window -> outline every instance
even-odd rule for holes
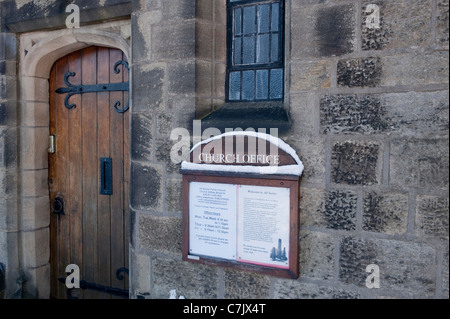
[[[227,76],[226,89],[228,102],[257,101],[270,101],[283,100],[284,94],[284,13],[283,0],[273,1],[241,0],[227,0],[228,30],[227,55]]]

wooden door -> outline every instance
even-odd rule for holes
[[[79,267],[82,282],[94,284],[98,287],[110,287],[124,290],[128,290],[128,276],[123,271],[116,277],[116,270],[128,268],[129,230],[129,111],[123,108],[128,104],[128,91],[106,91],[107,84],[128,82],[128,71],[124,63],[114,67],[118,61],[125,60],[124,54],[120,50],[98,47],[90,47],[71,54],[58,60],[52,68],[50,78],[50,134],[55,137],[55,153],[49,155],[49,185],[51,205],[51,298],[66,298],[67,290],[65,284],[57,280],[67,278],[65,270],[68,265],[73,264]],[[84,299],[111,298],[111,294],[91,289],[76,289],[71,292],[73,297]],[[100,193],[104,183],[104,167],[101,163],[102,158],[109,159],[111,167],[109,172],[111,193],[106,194]],[[83,85],[83,89],[74,94],[55,92],[59,88],[66,88]],[[63,214],[56,214],[58,204],[57,199],[63,202]],[[100,92],[91,92],[96,84]],[[74,72],[69,77],[67,72]]]

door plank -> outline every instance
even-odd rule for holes
[[[114,194],[111,197],[111,232],[113,235],[111,239],[111,264],[113,271],[125,266],[124,244],[123,215],[123,188],[122,183],[124,179],[123,172],[123,157],[124,147],[123,142],[124,136],[123,115],[113,111],[111,114],[111,155],[113,159],[113,184],[115,188]],[[110,72],[110,83],[119,83],[123,82],[123,74],[128,71],[123,71],[123,66],[120,66],[121,73]],[[121,51],[112,49],[110,52],[110,59],[112,66],[118,61],[123,59],[123,55]],[[120,101],[122,108],[124,104],[122,92],[111,92],[110,97],[113,106],[116,101]],[[114,287],[124,288],[124,281],[119,281],[113,273],[111,282]]]
[[[98,195],[98,246],[99,244],[97,271],[99,275],[98,283],[105,286],[111,286],[111,259],[110,255],[111,247],[111,225],[110,214],[111,208],[110,197],[106,195]],[[110,109],[112,106],[110,100],[109,92],[97,93],[97,99],[98,137],[98,157],[110,157]],[[109,49],[105,48],[98,48],[97,75],[98,83],[109,83],[111,63],[109,57]],[[109,298],[109,295],[103,294],[102,298]]]
[[[97,199],[99,186],[98,181],[99,172],[98,165],[99,161],[97,153],[97,111],[96,106],[97,100],[96,93],[87,93],[82,95],[81,99],[82,119],[83,126],[82,131],[82,158],[83,172],[82,174],[83,188],[83,267],[82,272],[84,280],[95,283],[98,279],[96,271],[98,261],[97,256]],[[82,83],[85,85],[91,85],[96,84],[96,65],[97,59],[96,48],[90,47],[82,51]],[[92,299],[96,299],[99,295],[95,292],[87,290],[85,293],[85,298]]]
[[[67,240],[70,235],[70,216],[54,216],[57,220],[57,225],[58,232],[57,236],[58,240],[58,263],[57,270],[58,278],[66,276],[65,271],[65,267],[70,264],[70,242]],[[67,160],[69,156],[68,148],[66,142],[68,135],[68,112],[66,108],[62,107],[57,107],[56,111],[57,117],[58,132],[56,140],[56,144],[57,154],[56,159],[57,163],[56,168],[58,172],[63,171],[67,171]],[[57,74],[56,83],[57,87],[64,86],[64,75],[68,72],[67,59],[58,61],[57,66]],[[62,197],[66,202],[66,196],[68,189],[67,179],[58,178],[58,188],[55,197]],[[58,298],[65,298],[65,287],[58,284]],[[56,105],[64,105],[64,97],[58,95]]]
[[[69,192],[70,198],[67,202],[67,213],[70,217],[70,235],[71,257],[71,263],[80,267],[83,265],[82,238],[83,225],[82,224],[82,185],[80,182],[80,178],[83,169],[82,164],[82,147],[81,143],[82,125],[82,121],[81,117],[82,111],[82,103],[80,95],[75,95],[71,97],[71,103],[78,105],[68,112],[69,116],[69,134],[67,142],[69,146],[68,173]],[[79,86],[82,82],[82,75],[81,50],[68,55],[68,60],[69,70],[77,74],[70,79],[71,83]],[[83,291],[78,291],[77,296],[83,299]]]

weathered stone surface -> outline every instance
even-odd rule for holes
[[[322,226],[326,223],[323,220],[323,215],[320,213],[323,211],[324,203],[324,192],[322,189],[314,188],[302,187],[300,193],[300,224],[301,228],[311,226]]]
[[[387,1],[379,0],[364,0],[362,4],[362,46],[363,50],[377,50],[420,45],[430,44],[432,38],[430,33],[432,18],[432,3],[428,1],[424,1],[414,0],[416,1],[402,0]],[[380,28],[368,28],[366,22],[371,13],[370,9],[366,14],[368,4],[375,4],[379,7],[380,17]]]
[[[152,159],[153,151],[153,118],[152,114],[146,114],[136,113],[132,115],[131,138],[131,152],[133,160],[138,160],[149,161]]]
[[[449,143],[448,139],[413,139],[411,140],[396,140],[391,143],[390,160],[390,179],[391,185],[406,187],[416,187],[434,189],[448,189],[449,185]]]
[[[310,92],[306,93],[295,93],[290,95],[290,117],[293,124],[297,128],[295,131],[295,136],[289,138],[292,142],[290,143],[297,143],[300,148],[301,143],[300,145],[299,141],[304,139],[298,137],[299,134],[302,137],[314,135],[315,131],[315,113],[317,113],[313,111],[316,107],[316,103],[317,105],[315,94]]]
[[[319,139],[313,138],[307,138],[303,139],[297,138],[289,138],[287,142],[292,142],[290,145],[296,150],[306,169],[305,170],[303,176],[303,181],[314,183],[323,183],[325,176],[325,162],[324,141]]]
[[[397,86],[420,85],[430,84],[449,83],[449,50],[441,50],[443,51],[423,52],[417,52],[405,54],[399,54],[383,57],[382,64],[383,72],[381,78],[381,86]]]
[[[168,179],[166,183],[166,208],[168,212],[174,212],[181,213],[182,211],[182,180],[180,179]]]
[[[262,275],[243,272],[239,272],[226,269],[224,278],[225,282],[224,290],[226,299],[265,299],[269,298],[270,282],[270,277]]]
[[[383,233],[391,235],[398,235],[405,234],[407,230],[408,214],[408,196],[403,194],[370,192],[364,197],[363,210],[363,230],[371,232]]]
[[[348,87],[375,87],[379,85],[381,76],[383,71],[382,68],[381,58],[368,57],[370,58],[353,59],[345,60],[339,60],[337,68],[337,80],[339,86]]]
[[[151,298],[158,299],[169,299],[170,291],[176,289],[178,296],[183,296],[188,299],[202,299],[209,298],[213,299],[217,298],[217,268],[213,267],[189,263],[171,259],[159,257],[155,257],[152,261],[152,273]]]
[[[365,281],[369,274],[365,272],[368,265],[374,264],[380,266],[380,285],[382,289],[391,289],[408,293],[416,297],[429,297],[434,295],[436,287],[435,249],[425,244],[381,239],[370,239],[350,237],[346,237],[341,241],[340,256],[340,266],[339,277],[342,282],[349,284],[353,284],[365,288]]]
[[[418,196],[416,200],[416,220],[415,218],[416,233],[422,236],[449,239],[449,198],[433,196]]]
[[[447,245],[443,255],[442,277],[442,286],[443,298],[449,298],[449,246]]]
[[[309,91],[313,90],[329,88],[330,86],[330,62],[326,60],[320,60],[318,61],[304,61],[293,63],[291,65],[291,91]]]
[[[153,112],[156,110],[164,109],[165,103],[164,105],[166,94],[165,88],[166,74],[166,69],[165,64],[152,64],[154,65],[133,66],[134,70],[133,69],[134,84],[131,89],[132,90],[133,108],[133,112]]]
[[[379,96],[375,95],[358,96],[356,95],[336,95],[334,96],[323,96],[320,105],[320,116],[321,130],[324,134],[351,133],[362,133],[367,134],[381,132],[385,131],[390,126],[386,115],[387,111]]]
[[[326,194],[324,211],[321,213],[324,215],[324,219],[328,228],[338,230],[344,230],[349,231],[356,230],[356,219],[357,199],[357,195],[355,192],[347,191],[331,191],[327,194]]]
[[[291,53],[293,59],[303,59],[306,57],[315,57],[338,56],[355,51],[356,37],[356,10],[353,4],[342,4],[329,7],[314,7],[294,8],[291,15],[292,21],[292,27],[291,31],[292,37],[292,44]]]
[[[181,229],[181,219],[177,218],[159,217],[145,215],[141,215],[139,219],[139,237],[141,248],[146,250],[167,252],[177,253],[181,253],[181,242],[182,238]]]
[[[422,138],[427,137],[431,138],[442,137],[448,137],[449,123],[449,108],[448,91],[437,91],[435,92],[414,92],[385,94],[380,97],[383,107],[386,111],[385,118],[381,115],[382,120],[388,124],[385,131],[404,136],[416,136]]]
[[[449,42],[449,0],[438,0],[437,5],[437,15],[436,19],[437,21],[436,23],[437,35],[436,39],[438,44],[447,45],[448,48]]]
[[[324,280],[333,280],[334,276],[334,265],[335,261],[334,254],[334,241],[333,236],[324,233],[309,231],[302,231],[300,235],[300,278],[310,278]]]
[[[162,25],[155,25],[152,31],[152,57],[159,61],[164,61],[191,58],[195,57],[195,21],[187,21],[187,22]],[[170,33],[170,37],[166,36]]]
[[[380,184],[381,180],[381,169],[382,165],[381,160],[382,159],[381,152],[382,148],[380,144],[360,142],[339,142],[334,145],[332,149],[331,168],[331,176],[332,182],[340,184],[359,185],[369,185]]]
[[[362,298],[358,292],[347,289],[341,289],[334,287],[302,282],[301,281],[283,280],[276,280],[274,288],[274,298],[277,299],[358,299]]]
[[[322,56],[338,56],[352,52],[354,48],[355,39],[355,10],[353,5],[339,5],[331,7],[324,7],[319,9],[316,21],[315,29],[319,44],[319,51]]]
[[[178,173],[181,167],[181,163],[174,163],[171,158],[171,150],[174,145],[174,142],[168,139],[160,139],[156,141],[156,157],[159,162],[166,165],[165,166],[166,172],[170,173]]]
[[[130,197],[131,201],[131,205],[134,209],[160,212],[162,211],[163,183],[163,170],[161,166],[157,165],[144,165],[140,163],[133,162],[131,169],[131,180],[133,181],[131,184],[131,192]]]

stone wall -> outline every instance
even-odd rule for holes
[[[136,17],[138,21],[144,16],[157,16],[161,18],[150,30],[153,41],[146,50],[152,58],[149,75],[160,99],[147,101],[157,112],[135,115],[143,125],[137,131],[140,135],[148,129],[154,134],[151,139],[133,144],[136,149],[133,153],[142,155],[134,158],[135,183],[132,206],[134,210],[133,267],[140,275],[133,277],[133,294],[164,299],[172,289],[189,298],[448,298],[448,108],[448,1],[286,1],[287,47],[287,101],[294,127],[282,137],[296,149],[305,164],[305,173],[301,183],[300,217],[301,221],[300,252],[300,279],[287,280],[226,269],[194,265],[181,261],[181,228],[180,177],[167,155],[169,145],[157,136],[179,125],[190,125],[179,120],[178,108],[193,111],[194,104],[189,93],[195,90],[175,81],[191,76],[187,71],[197,60],[197,68],[204,63],[205,33],[205,15],[214,21],[214,10],[205,11],[204,1],[198,1],[197,22],[197,52],[187,44],[193,35],[194,13],[174,16],[175,9],[192,6],[193,2],[184,0],[175,6],[151,1]],[[367,276],[366,267],[372,264],[380,266],[381,289],[368,289],[365,283]],[[371,11],[366,12],[368,4],[377,4],[380,11],[380,28],[369,28],[366,20]],[[169,41],[161,42],[156,31],[172,20],[170,29],[176,31]],[[197,73],[197,84],[208,85],[209,81]],[[205,109],[205,102],[195,106],[200,113]],[[163,58],[158,56],[161,51],[170,53]],[[177,29],[178,23],[183,24],[183,31]],[[211,101],[211,111],[217,106]]]
[[[281,137],[297,151],[305,165],[305,172],[301,182],[300,215],[300,279],[291,280],[184,262],[181,257],[181,177],[178,164],[171,163],[170,152],[174,142],[169,138],[174,128],[192,129],[192,120],[223,103],[223,19],[223,0],[174,0],[82,1],[82,6],[92,8],[116,8],[131,1],[132,41],[131,74],[131,178],[130,201],[132,220],[130,259],[130,292],[132,298],[168,298],[170,290],[176,289],[178,294],[192,298],[448,298],[449,181],[448,20],[449,0],[372,0],[286,0],[286,106],[290,113],[293,127]],[[0,260],[7,268],[7,291],[15,293],[21,251],[17,225],[17,206],[22,200],[18,187],[22,171],[16,172],[22,157],[17,152],[23,114],[17,110],[16,95],[17,35],[21,32],[45,30],[45,23],[52,23],[51,28],[64,28],[59,7],[49,0],[47,7],[33,8],[30,1],[23,1],[21,9],[15,12],[10,0],[4,0],[13,31],[5,27],[5,11],[1,15],[3,32],[0,37]],[[380,289],[366,288],[366,266],[376,264],[380,269]],[[380,9],[380,28],[370,28],[366,20],[374,3]],[[89,23],[99,23],[120,15],[117,11],[104,9],[101,15],[91,15]],[[10,14],[24,14],[28,7],[30,15],[14,20]]]

